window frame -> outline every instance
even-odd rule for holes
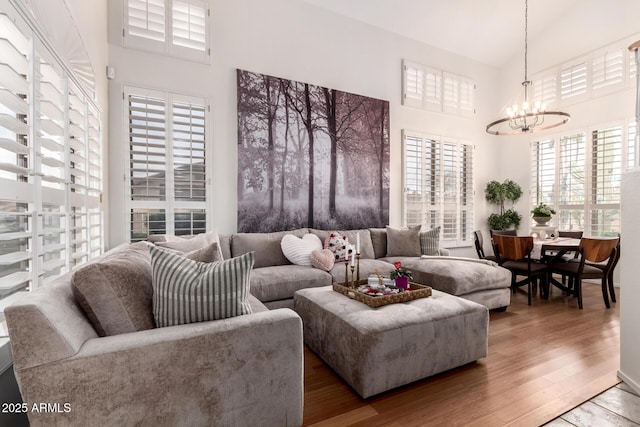
[[[165,226],[163,234],[175,235],[176,227],[176,213],[182,213],[179,211],[202,211],[205,215],[206,228],[201,232],[211,230],[212,216],[208,211],[211,179],[210,178],[210,126],[209,122],[210,110],[209,100],[205,98],[134,86],[125,86],[123,94],[123,137],[126,142],[124,153],[125,175],[125,209],[124,213],[126,225],[123,236],[125,241],[132,241],[132,217],[134,209],[140,209],[141,213],[151,211],[164,211],[164,218]],[[165,166],[165,200],[132,200],[129,119],[129,99],[130,95],[160,99],[164,101],[164,117],[166,128],[165,138],[166,147]],[[202,105],[204,110],[204,169],[205,173],[204,184],[204,200],[176,200],[174,180],[174,168],[173,137],[174,133],[172,117],[172,107],[175,102]]]
[[[122,42],[123,47],[137,49],[171,56],[196,62],[209,64],[211,59],[210,36],[210,32],[211,14],[209,0],[163,0],[164,22],[164,41],[155,40],[151,38],[140,35],[132,34],[129,24],[129,1],[151,1],[149,0],[123,0],[123,19]],[[184,3],[193,6],[202,7],[204,10],[204,28],[205,32],[204,37],[204,50],[186,47],[174,42],[174,2]]]
[[[435,192],[436,196],[429,196],[433,200],[430,204],[436,212],[436,219],[429,224],[421,223],[425,228],[441,226],[440,241],[441,246],[445,248],[470,247],[472,242],[474,211],[474,176],[473,171],[475,154],[475,147],[470,141],[457,138],[453,138],[421,132],[408,130],[402,130],[402,226],[418,225],[408,220],[407,195],[408,188],[407,179],[407,139],[409,138],[421,141],[421,148],[427,140],[439,143],[437,155],[437,187]],[[456,219],[455,223],[456,235],[454,239],[445,238],[445,212],[452,212],[446,208],[452,204],[445,202],[445,145],[454,145],[456,150],[456,168],[455,172],[456,180],[455,209]],[[462,191],[461,167],[466,168],[466,173],[470,175],[470,179],[464,187],[466,191]],[[471,151],[463,162],[461,151],[462,146],[468,147]],[[462,212],[466,212],[465,224],[468,232],[464,236]],[[424,153],[420,162],[420,168],[424,167]],[[423,168],[420,182],[424,182],[425,172]],[[423,210],[426,205],[422,200]],[[464,205],[462,199],[467,200]],[[469,159],[471,164],[466,164]]]

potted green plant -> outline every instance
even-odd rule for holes
[[[395,281],[397,287],[404,290],[408,289],[408,284],[410,279],[412,279],[412,272],[404,267],[403,268],[401,262],[397,261],[399,262],[394,262],[395,269],[390,272],[390,278]]]
[[[540,203],[540,204],[530,211],[533,217],[537,224],[542,226],[547,224],[546,223],[550,220],[552,215],[556,214],[556,211],[544,203]]]
[[[505,201],[510,201],[512,205],[522,196],[522,188],[512,180],[508,179],[501,183],[497,181],[493,180],[487,183],[485,189],[485,197],[487,201],[500,207],[500,213],[491,214],[488,219],[488,223],[491,229],[498,230],[504,230],[513,226],[516,230],[519,226],[522,217],[514,208],[505,209]]]

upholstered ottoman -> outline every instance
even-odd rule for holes
[[[333,291],[331,286],[298,290],[294,296],[295,311],[303,318],[304,342],[315,352],[362,397],[366,398],[374,395],[486,357],[488,344],[488,309],[479,304],[435,290],[431,297],[373,308]]]

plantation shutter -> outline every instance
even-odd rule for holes
[[[434,227],[439,223],[440,165],[440,142],[435,139],[415,133],[405,132],[404,143],[405,160],[404,171],[405,182],[404,199],[404,225],[413,226],[420,224],[430,228]]]
[[[446,241],[453,241],[457,240],[458,234],[458,222],[457,218],[458,208],[458,167],[457,144],[443,141],[442,148],[442,192],[443,218],[442,239]]]
[[[533,80],[533,86],[534,100],[546,104],[547,108],[551,106],[556,102],[557,94],[557,79],[554,73],[553,75],[548,75],[542,76],[538,78]]]
[[[127,35],[152,41],[164,43],[166,31],[165,26],[165,0],[127,0],[126,9],[126,23]]]
[[[443,111],[449,113],[459,113],[460,95],[460,80],[455,76],[449,73],[443,73],[443,78],[444,82],[443,87]]]
[[[585,165],[586,157],[586,146],[584,134],[576,134],[571,136],[567,136],[560,138],[559,170],[559,206],[560,229],[567,230],[584,230],[585,224],[584,210],[586,201],[585,186],[585,177],[586,169]]]
[[[620,232],[620,184],[622,172],[622,149],[623,143],[621,125],[601,130],[592,131],[591,188],[590,224],[592,236],[611,236]]]
[[[623,88],[624,84],[624,58],[622,50],[620,46],[616,46],[594,53],[592,60],[592,88],[594,96],[607,93]]]
[[[403,105],[404,105],[422,108],[423,104],[424,88],[424,72],[421,66],[405,61],[404,60],[403,69]]]
[[[403,209],[403,223],[407,226],[422,225],[422,230],[428,230],[438,226],[442,227],[442,240],[448,247],[468,244],[473,226],[473,149],[471,145],[411,131],[403,131],[403,174],[404,186]]]
[[[474,194],[473,189],[473,146],[468,144],[459,144],[460,184],[460,239],[465,242],[470,240],[473,230],[473,198]]]
[[[560,97],[563,102],[574,102],[586,98],[587,92],[587,63],[586,61],[563,66],[560,73]]]
[[[29,85],[32,78],[28,59],[30,42],[6,14],[0,12],[0,186],[3,190],[0,197],[0,299],[19,291],[27,289],[34,278],[31,268],[31,263],[35,262],[32,254],[35,241],[33,224],[34,220],[31,203],[34,198],[33,187],[29,180],[33,159],[30,157],[32,138],[29,132],[29,124],[33,119],[30,115],[30,105],[33,101],[30,97]]]
[[[197,234],[206,231],[206,107],[203,100],[159,92],[132,88],[127,90],[129,118],[129,138],[130,236],[131,240],[139,240],[147,238],[149,234]]]
[[[130,194],[131,200],[165,200],[166,195],[165,172],[167,168],[165,137],[166,122],[165,117],[165,101],[161,99],[134,95],[129,95],[129,145],[130,177]]]
[[[193,49],[204,52],[207,47],[206,38],[206,22],[207,10],[204,2],[192,0],[190,1],[180,1],[174,0],[172,10],[172,36],[174,45]]]
[[[556,157],[555,142],[552,138],[547,140],[537,141],[532,143],[532,180],[531,185],[532,193],[532,205],[536,206],[542,203],[546,204],[550,206],[555,206],[555,202],[556,192],[555,187]]]
[[[460,78],[460,89],[459,108],[459,112],[461,116],[468,117],[472,117],[475,113],[475,83],[469,79]]]

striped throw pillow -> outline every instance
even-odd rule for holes
[[[428,231],[420,233],[420,241],[421,251],[422,255],[439,255],[439,239],[441,227],[438,226]]]
[[[157,328],[226,318],[253,313],[248,301],[250,273],[255,260],[255,252],[250,252],[235,258],[209,263],[201,263],[171,252],[150,246],[151,258],[153,294],[153,313]]]

